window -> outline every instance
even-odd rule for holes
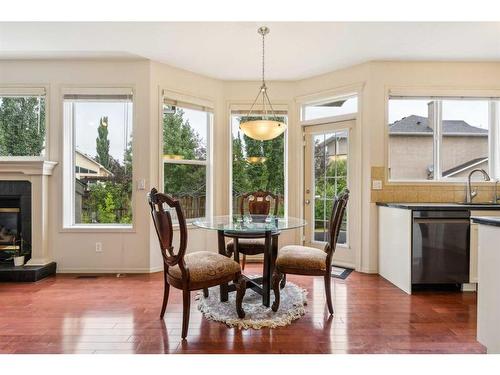
[[[163,107],[163,176],[164,192],[173,196],[180,200],[186,219],[191,220],[206,217],[209,205],[208,186],[210,186],[209,179],[209,164],[210,156],[209,143],[210,131],[214,115],[210,109],[193,105],[188,103],[182,103],[165,99]]]
[[[240,123],[256,119],[255,117],[249,118],[244,115],[248,112],[242,111],[233,111],[231,117],[232,141],[232,213],[240,213],[240,199],[243,194],[261,189],[275,194],[280,196],[280,202],[278,214],[283,215],[285,211],[285,142],[286,132],[274,139],[267,141],[259,141],[248,137],[241,132],[239,128]],[[276,112],[279,121],[287,122],[286,112]],[[272,213],[275,207],[271,207]]]
[[[342,98],[337,98],[326,101],[324,101],[314,104],[307,104],[302,107],[302,120],[305,121],[318,119],[323,118],[336,116],[357,113],[358,111],[358,101],[357,96],[350,96]]]
[[[130,226],[132,222],[132,141],[133,108],[132,95],[129,90],[123,94],[68,94],[64,96],[64,123],[71,150],[67,149],[65,160],[69,165],[65,169],[65,192],[70,198],[65,203],[65,226],[95,224],[118,225]]]
[[[45,147],[45,138],[46,128],[45,124],[46,110],[45,89],[12,88],[6,89],[0,88],[0,156],[43,156]]]
[[[473,169],[481,168],[488,172],[491,177],[500,177],[494,170],[492,161],[499,150],[499,145],[490,146],[491,131],[497,128],[498,124],[492,122],[492,112],[496,106],[494,100],[478,98],[467,99],[461,98],[399,98],[390,98],[388,111],[389,119],[388,129],[389,139],[389,174],[391,180],[399,181],[422,181],[427,180],[450,181],[464,180]],[[474,178],[482,179],[481,174]]]

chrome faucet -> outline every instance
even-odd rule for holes
[[[479,172],[483,174],[483,177],[485,181],[490,181],[490,177],[484,169],[474,169],[469,173],[468,178],[466,196],[466,201],[467,203],[471,203],[474,197],[477,196],[477,189],[472,190],[471,185],[471,178],[474,173]]]
[[[493,203],[496,204],[497,204],[499,199],[498,197],[497,186],[498,188],[499,179],[495,179],[495,182],[493,196]]]

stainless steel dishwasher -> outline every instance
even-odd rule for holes
[[[461,284],[469,282],[470,225],[470,214],[468,210],[437,210],[423,211],[413,211],[412,258],[412,285],[425,284]]]

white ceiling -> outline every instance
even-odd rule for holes
[[[230,80],[248,80],[259,79],[261,72],[261,42],[256,30],[260,25],[270,26],[271,32],[266,39],[266,78],[277,80],[294,80],[317,75],[372,60],[500,61],[500,23],[358,23],[264,22],[246,23],[198,22],[194,23],[164,22],[160,23],[0,23],[0,59],[73,58],[146,58],[215,78]]]

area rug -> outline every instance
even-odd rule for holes
[[[350,275],[353,270],[354,269],[345,268],[337,266],[332,266],[331,276],[335,278],[344,279],[345,279]]]
[[[237,327],[240,329],[260,329],[265,327],[274,328],[288,325],[305,314],[305,306],[307,303],[307,291],[303,289],[291,282],[287,282],[285,288],[280,290],[280,305],[277,312],[273,312],[270,307],[262,306],[262,296],[251,289],[247,289],[244,297],[242,306],[245,312],[245,318],[241,319],[237,316],[235,305],[236,292],[229,293],[229,300],[226,302],[220,302],[220,294],[219,287],[214,287],[209,289],[209,297],[205,299],[200,291],[196,297],[199,301],[198,308],[203,314],[206,319],[222,322],[231,327]],[[271,306],[275,296],[271,292]]]

